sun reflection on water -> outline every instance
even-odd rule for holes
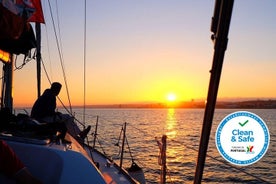
[[[167,112],[166,125],[166,136],[167,134],[168,138],[172,139],[175,138],[177,133],[176,128],[177,130],[176,124],[175,109],[173,108],[169,108]]]

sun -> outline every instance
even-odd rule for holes
[[[167,100],[170,102],[172,102],[176,101],[176,95],[173,93],[169,93],[167,96]]]

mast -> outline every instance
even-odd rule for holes
[[[41,24],[37,22],[36,24],[35,22],[36,36],[37,49],[36,53],[37,69],[37,96],[38,98],[41,94]]]
[[[199,148],[197,162],[194,184],[200,184],[201,182],[204,168],[209,139],[212,125],[213,117],[214,112],[216,103],[217,95],[221,73],[225,51],[226,51],[228,39],[228,35],[231,18],[234,0],[216,0],[214,12],[214,15],[212,19],[211,31],[213,32],[212,39],[214,42],[214,51],[213,62],[209,84],[207,100],[204,117],[202,130]]]
[[[12,90],[13,84],[13,74],[14,58],[13,54],[10,54],[10,56],[9,61],[4,63],[3,68],[3,73],[2,90],[1,108],[8,108],[12,113],[13,107],[13,94]]]
[[[2,18],[7,19],[1,24],[0,35],[0,49],[9,54],[9,59],[1,57],[0,59],[4,61],[3,72],[3,76],[4,78],[2,86],[2,91],[1,108],[9,108],[11,111],[13,108],[13,95],[12,91],[13,85],[13,79],[14,55],[25,54],[37,45],[37,76],[38,96],[40,96],[41,66],[41,53],[40,44],[41,40],[40,25],[39,23],[45,23],[43,13],[40,0],[34,1],[27,1],[29,2],[21,1],[11,2],[8,6],[4,6],[4,3],[0,2],[1,14],[0,18],[2,22]],[[37,22],[36,27],[36,34],[37,38],[35,41],[35,37],[33,33],[33,29],[29,22]]]

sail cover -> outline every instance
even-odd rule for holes
[[[23,18],[29,22],[34,22],[45,23],[42,9],[41,2],[40,0],[0,0],[0,4],[5,8],[14,14]]]
[[[11,0],[0,0],[0,28],[1,26],[0,33],[0,49],[4,51],[16,54],[24,54],[36,46],[35,38],[34,33],[32,27],[29,22],[35,22],[44,23],[44,19],[40,0],[16,0],[15,2]]]

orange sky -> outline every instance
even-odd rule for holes
[[[210,24],[214,6],[214,1],[167,1],[163,0],[155,1],[124,2],[104,1],[88,1],[86,59],[86,104],[112,104],[146,102],[165,102],[169,93],[175,93],[177,101],[183,101],[206,98],[209,82],[209,71],[212,65],[213,49],[213,44],[211,40]],[[276,77],[276,56],[275,52],[276,44],[276,27],[275,23],[276,13],[274,9],[276,1],[268,0],[264,2],[253,0],[248,3],[241,1],[235,1],[230,29],[228,46],[225,57],[219,92],[219,98],[276,98],[276,88],[273,81]],[[58,36],[62,41],[62,54],[70,98],[73,105],[82,105],[84,100],[84,80],[83,21],[83,4],[71,0],[66,2],[61,0],[59,11],[60,30],[56,29]],[[48,5],[43,3],[46,25],[42,25],[43,40],[42,55],[44,63],[52,81],[59,81],[64,85],[60,97],[64,103],[68,104],[64,80],[58,55]],[[21,106],[32,105],[36,98],[35,61],[31,61],[21,69],[14,72],[14,106]],[[50,86],[43,71],[42,74],[42,90]],[[20,65],[22,60],[18,59],[16,65]],[[53,3],[53,13],[57,12]],[[55,23],[57,24],[56,15],[54,15]]]

